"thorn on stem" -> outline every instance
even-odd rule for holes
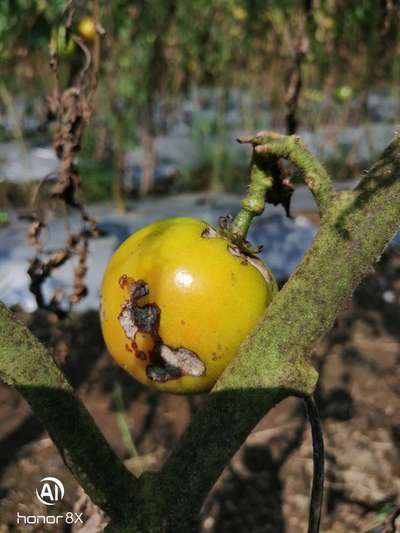
[[[252,136],[246,136],[244,137],[239,137],[236,139],[238,143],[243,144],[251,144],[253,141],[254,137]]]
[[[266,144],[262,145],[259,145],[254,147],[255,152],[261,154],[268,153],[270,151],[268,145],[264,145]]]

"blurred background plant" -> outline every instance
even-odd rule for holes
[[[88,201],[108,200],[111,194],[117,208],[123,212],[131,194],[145,195],[153,191],[184,190],[237,191],[244,186],[245,151],[232,143],[236,135],[259,128],[285,130],[285,94],[298,49],[296,38],[304,2],[232,0],[155,1],[149,10],[142,1],[100,1],[101,15],[105,31],[95,119],[85,134],[84,145],[79,159],[85,180],[83,190]],[[302,61],[302,89],[299,95],[299,131],[340,180],[347,179],[366,165],[388,141],[399,115],[400,60],[399,49],[399,12],[394,1],[318,0],[310,3],[310,15],[306,30],[307,50]],[[56,47],[60,57],[60,80],[67,82],[75,77],[82,63],[82,51],[65,33],[62,24],[66,3],[61,0],[17,0],[2,2],[0,8],[0,62],[2,73],[0,144],[7,145],[0,151],[1,207],[25,196],[12,190],[42,177],[51,169],[52,161],[50,153],[51,123],[46,116],[43,95],[48,93],[51,79],[48,63],[49,46]],[[74,32],[79,33],[90,15],[89,3],[77,0]],[[26,145],[28,170],[13,162],[12,155]]]

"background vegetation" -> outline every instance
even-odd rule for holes
[[[364,167],[375,156],[378,132],[369,131],[370,122],[393,122],[393,98],[398,101],[400,83],[399,14],[394,0],[338,0],[292,1],[228,0],[158,1],[152,2],[119,0],[100,3],[101,22],[106,32],[103,41],[96,115],[85,136],[81,160],[85,194],[92,200],[107,199],[112,189],[116,201],[121,204],[122,189],[131,185],[128,153],[138,147],[143,149],[140,192],[146,195],[152,188],[156,162],[155,137],[184,135],[196,144],[196,156],[186,165],[182,163],[174,183],[177,190],[209,188],[216,190],[237,190],[242,187],[244,158],[234,145],[232,131],[256,131],[259,127],[284,131],[294,69],[301,63],[301,88],[298,101],[299,130],[320,133],[323,144],[333,144],[333,149],[322,154],[337,179],[345,179]],[[5,119],[0,133],[3,140],[18,137],[28,142],[51,143],[51,123],[46,115],[43,96],[50,93],[54,81],[48,64],[50,35],[65,22],[65,2],[42,0],[5,0],[0,7],[0,63],[2,74],[1,110]],[[61,53],[60,79],[64,87],[76,77],[86,57],[78,46],[72,53]],[[76,1],[75,21],[91,13],[90,3]],[[362,135],[349,131],[350,140],[337,133],[345,127],[357,128],[362,125]],[[19,120],[10,121],[10,106],[19,109]],[[359,157],[356,144],[368,143],[368,150]],[[310,12],[302,35],[300,30],[306,9]]]

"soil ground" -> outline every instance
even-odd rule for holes
[[[326,487],[322,528],[324,533],[370,532],[379,533],[395,531],[389,523],[391,514],[400,504],[400,383],[398,377],[400,358],[400,251],[392,248],[384,254],[374,273],[365,279],[346,309],[342,311],[329,335],[318,344],[314,361],[321,375],[316,398],[322,419],[326,448]],[[139,385],[115,365],[105,350],[96,312],[89,312],[60,321],[47,313],[39,311],[32,314],[19,313],[20,317],[53,352],[65,369],[83,401],[113,447],[124,460],[129,460],[131,445],[121,433],[121,419],[126,421],[142,459],[129,462],[157,469],[181,435],[193,414],[205,400],[204,396],[184,397],[155,393]],[[289,399],[278,406],[256,427],[217,483],[204,506],[201,531],[216,533],[294,533],[306,531],[312,468],[312,449],[310,433],[303,404],[299,399]],[[84,511],[86,520],[85,533],[102,531],[105,521],[99,512],[91,506],[64,465],[52,442],[21,397],[10,388],[0,384],[0,532],[29,531],[71,531],[71,526],[16,526],[16,515],[49,514]],[[65,484],[65,498],[56,508],[45,509],[36,499],[35,491],[41,478],[49,475],[58,477]],[[118,390],[121,390],[125,416],[122,412]]]

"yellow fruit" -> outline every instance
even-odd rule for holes
[[[237,351],[244,338],[253,330],[277,290],[276,282],[266,266],[257,259],[245,257],[228,241],[220,236],[205,222],[190,218],[171,218],[146,226],[129,237],[112,256],[104,275],[101,292],[101,325],[107,347],[115,361],[142,383],[154,388],[175,393],[194,393],[209,390]]]
[[[245,8],[241,6],[235,6],[232,11],[232,12],[234,19],[235,19],[241,22],[247,19],[248,14]]]
[[[90,17],[83,17],[79,22],[78,26],[78,30],[79,34],[86,40],[89,41],[93,41],[95,37],[96,33],[96,26],[94,20]]]
[[[349,100],[353,97],[353,90],[351,86],[346,85],[342,85],[342,86],[337,87],[334,94],[336,99],[341,102],[345,102]]]

